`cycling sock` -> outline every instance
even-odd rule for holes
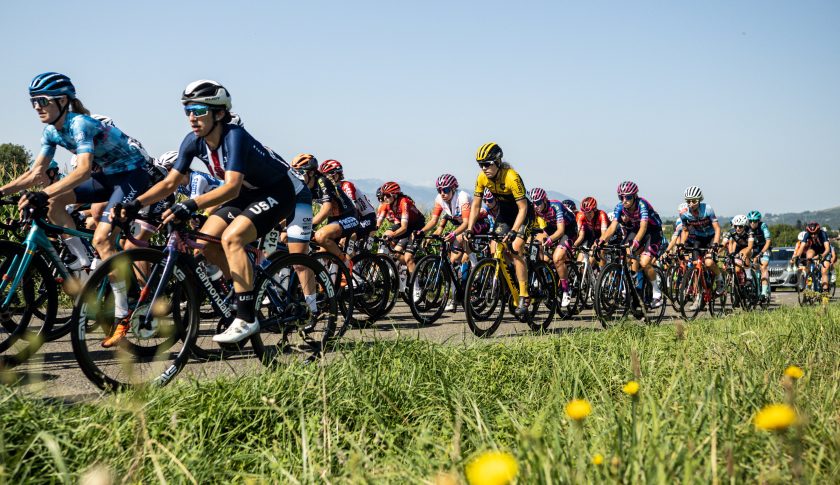
[[[763,283],[762,286],[762,292],[764,295],[768,295],[770,291],[769,285],[767,283]]]
[[[658,280],[657,278],[652,279],[654,280],[650,280],[651,286],[652,284],[652,289],[653,293],[660,293],[660,290]]]
[[[305,301],[308,306],[309,306],[310,311],[315,312],[317,311],[317,294],[312,294],[310,295],[305,295]]]
[[[528,298],[529,297],[528,292],[528,286],[527,282],[519,282],[519,286],[520,296],[524,298]]]
[[[129,313],[128,308],[128,300],[125,281],[119,281],[117,282],[111,282],[111,286],[114,296],[114,312],[115,318],[120,319],[127,317]]]
[[[235,293],[237,304],[237,318],[249,323],[252,323],[256,320],[255,315],[255,303],[254,290],[240,293],[239,292]]]
[[[560,280],[560,286],[562,290],[565,294],[569,292],[569,283],[567,278],[564,278]]]
[[[90,265],[90,261],[85,247],[80,238],[76,236],[72,236],[63,240],[65,244],[73,255],[77,257],[82,264],[83,267]]]
[[[474,253],[470,253],[468,256],[470,264],[474,266],[477,265],[478,261],[477,257]]]

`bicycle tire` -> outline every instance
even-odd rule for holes
[[[576,263],[569,261],[566,265],[570,297],[570,304],[566,307],[562,307],[562,291],[554,290],[557,300],[557,313],[560,318],[564,320],[570,319],[579,312],[578,307],[580,303],[582,278],[580,272]]]
[[[617,321],[626,317],[630,310],[631,300],[623,273],[624,268],[621,262],[615,261],[606,265],[601,271],[596,288],[595,307],[595,313],[604,328],[608,328]]]
[[[154,302],[145,301],[137,307],[143,286],[153,292],[158,286],[161,273],[156,273],[156,280],[145,282],[152,272],[138,274],[136,261],[142,261],[162,268],[166,256],[162,251],[150,248],[136,248],[123,251],[102,262],[87,281],[75,303],[72,319],[74,323],[71,333],[74,354],[85,376],[100,389],[114,391],[143,387],[159,387],[167,384],[182,370],[192,354],[198,328],[199,302],[196,290],[198,284],[179,262],[166,282],[164,299]],[[113,272],[118,280],[125,281],[131,315],[132,328],[123,340],[111,348],[101,348],[102,337],[112,335],[114,320],[114,298],[109,278]],[[143,329],[139,320],[150,312],[157,313],[151,329]],[[138,371],[149,368],[148,377],[137,378]],[[186,310],[180,311],[182,301],[186,303]]]
[[[384,317],[387,313],[391,296],[391,280],[387,264],[382,256],[364,253],[356,255],[353,259],[353,274],[354,286],[358,285],[354,293],[354,305],[370,317],[368,324],[372,323]]]
[[[549,328],[553,321],[554,317],[558,310],[557,283],[554,277],[554,273],[547,263],[542,261],[538,261],[529,268],[529,295],[531,300],[529,310],[527,317],[527,323],[532,330],[543,332]],[[541,312],[541,308],[546,309]]]
[[[492,258],[480,260],[468,277],[465,293],[465,311],[468,327],[476,336],[482,338],[491,336],[498,328],[501,323],[510,295],[506,282],[496,276],[498,261]],[[489,325],[481,326],[484,321],[489,321]],[[498,313],[494,318],[493,314],[498,308]],[[491,310],[486,312],[488,305]]]
[[[310,255],[320,263],[333,278],[332,282],[335,289],[340,313],[343,318],[341,325],[338,324],[336,334],[332,337],[336,339],[341,338],[354,323],[354,296],[353,279],[350,270],[342,260],[333,254],[326,251],[322,251]]]
[[[453,293],[454,284],[450,272],[444,268],[450,264],[443,256],[435,255],[427,255],[418,261],[414,271],[408,279],[407,286],[412,289],[416,283],[421,288],[421,298],[418,302],[414,298],[409,299],[409,308],[414,318],[421,325],[432,325],[442,316],[450,299],[456,297]],[[427,298],[431,295],[432,299]]]

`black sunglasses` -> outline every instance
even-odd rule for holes
[[[443,188],[438,189],[438,193],[443,194],[448,194],[453,191],[451,187],[445,187]]]
[[[40,96],[36,97],[31,97],[30,102],[33,108],[38,108],[38,107],[42,108],[47,106],[56,98],[45,96]]]
[[[634,200],[636,196],[632,195],[627,195],[621,196],[620,194],[619,199],[619,200],[624,201]]]
[[[495,165],[495,163],[490,161],[486,161],[482,162],[477,162],[480,168],[485,169],[483,168],[487,168],[493,165]]]

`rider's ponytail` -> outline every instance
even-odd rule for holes
[[[83,104],[78,98],[73,98],[70,102],[70,111],[80,114],[87,115],[89,116],[91,113]]]

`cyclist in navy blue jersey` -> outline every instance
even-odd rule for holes
[[[174,220],[186,220],[195,210],[219,206],[202,227],[201,232],[221,238],[222,244],[206,244],[204,253],[208,260],[232,277],[237,303],[237,316],[224,332],[213,337],[214,341],[222,343],[238,342],[257,332],[260,327],[255,315],[254,275],[252,267],[247,257],[244,246],[268,233],[283,220],[292,220],[298,203],[311,203],[311,196],[299,179],[292,174],[287,163],[256,140],[242,127],[232,123],[230,95],[225,87],[214,81],[201,80],[190,83],[185,89],[181,99],[192,130],[184,139],[178,151],[178,157],[166,178],[125,207],[124,215],[132,219],[141,207],[152,204],[172,194],[188,171],[193,159],[198,158],[206,164],[211,174],[224,181],[222,185],[203,194],[174,204],[162,215],[164,223]]]
[[[822,291],[827,293],[829,286],[829,281],[828,276],[830,263],[833,257],[831,246],[827,232],[815,221],[811,221],[806,224],[805,231],[800,232],[797,245],[791,260],[791,264],[795,263],[797,258],[801,256],[818,261],[820,260]]]

